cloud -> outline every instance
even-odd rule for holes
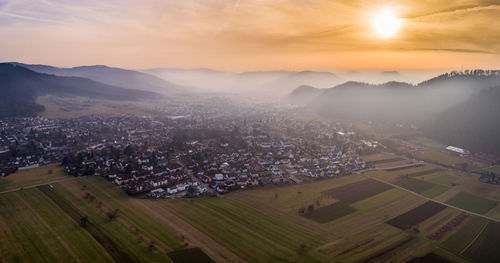
[[[498,1],[464,0],[451,1],[439,0],[404,0],[398,1],[376,0],[254,0],[250,1],[230,0],[185,0],[181,1],[167,0],[78,0],[0,0],[0,33],[6,40],[0,43],[0,49],[9,55],[11,59],[30,57],[45,61],[72,61],[76,64],[91,63],[126,65],[143,64],[147,67],[166,64],[174,66],[194,64],[190,67],[214,67],[233,64],[237,67],[257,66],[248,64],[248,58],[259,58],[272,57],[278,66],[280,60],[285,61],[293,57],[298,64],[305,59],[312,65],[314,59],[318,58],[316,63],[324,67],[326,62],[319,61],[318,54],[351,66],[345,59],[354,53],[367,54],[373,59],[389,53],[394,57],[431,52],[448,57],[454,54],[462,54],[494,57],[500,50],[500,8]],[[377,38],[371,25],[372,16],[382,8],[388,6],[393,7],[399,16],[405,18],[401,31],[395,38],[384,40]],[[35,42],[36,46],[22,44]]]

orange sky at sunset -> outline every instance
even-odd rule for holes
[[[98,64],[131,68],[175,67],[186,68],[210,68],[230,71],[271,70],[279,69],[294,70],[409,69],[437,69],[448,70],[464,68],[500,68],[500,1],[443,1],[416,0],[384,1],[343,0],[339,1],[313,0],[185,0],[181,1],[149,0],[113,0],[109,1],[89,0],[76,1],[62,0],[0,0],[0,60],[67,66]],[[393,35],[382,37],[373,26],[378,15],[389,8],[401,24]]]

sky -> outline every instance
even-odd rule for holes
[[[46,64],[63,67],[102,64],[113,66],[139,69],[163,67],[168,68],[207,68],[230,71],[281,70],[363,70],[367,69],[384,70],[454,70],[464,68],[500,69],[500,1],[478,0],[407,0],[391,1],[367,0],[124,0],[0,0],[0,61],[17,61],[25,63]],[[374,27],[374,18],[384,10],[391,10],[401,23],[399,30],[395,35],[386,38],[378,36]]]

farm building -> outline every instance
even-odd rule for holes
[[[464,149],[453,146],[447,146],[445,149],[453,153],[461,155],[465,155],[469,154],[469,151],[468,151]]]

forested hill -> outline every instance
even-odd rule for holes
[[[45,95],[66,96],[79,96],[93,98],[115,100],[123,100],[152,99],[156,98],[161,95],[151,92],[141,91],[121,88],[108,85],[88,79],[79,77],[62,77],[34,72],[23,67],[6,63],[0,63],[0,92],[2,95],[0,98],[0,117],[13,116],[22,116],[31,115],[44,110],[43,106],[36,104],[36,97]]]
[[[29,69],[35,72],[67,77],[80,77],[89,79],[103,83],[108,85],[130,89],[149,91],[169,94],[173,92],[177,92],[185,89],[185,88],[174,84],[168,81],[146,73],[132,70],[110,67],[102,65],[84,66],[69,68],[61,68],[45,65],[36,65],[24,64],[16,62],[9,62],[9,63]]]
[[[500,117],[500,71],[471,70],[473,71],[455,72],[447,73],[415,85],[398,82],[391,82],[376,85],[357,82],[347,82],[329,89],[324,89],[307,104],[309,108],[323,115],[353,120],[376,121],[399,124],[399,123],[414,124],[422,128],[430,136],[439,138],[448,143],[473,150],[500,153]]]
[[[479,151],[500,154],[500,86],[482,91],[474,95],[466,101],[455,106],[444,112],[439,114],[431,119],[428,124],[424,126],[424,130],[429,134],[433,135],[442,141],[452,145],[459,145],[475,151]]]

